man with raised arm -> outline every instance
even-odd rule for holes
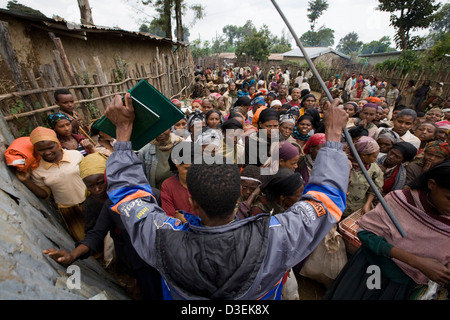
[[[116,125],[117,131],[115,150],[107,161],[108,194],[113,203],[112,210],[119,214],[138,253],[144,261],[158,269],[164,281],[163,288],[166,299],[221,299],[230,300],[281,299],[282,279],[285,272],[306,258],[339,220],[346,206],[346,194],[350,167],[346,154],[342,151],[341,134],[347,123],[348,116],[345,111],[338,108],[339,100],[334,100],[325,116],[326,144],[318,153],[309,182],[305,187],[303,197],[284,213],[271,216],[267,213],[240,220],[233,214],[236,202],[240,193],[240,177],[238,167],[232,164],[192,164],[186,174],[191,206],[198,216],[183,213],[188,223],[182,224],[180,220],[167,216],[152,196],[152,190],[146,178],[139,160],[131,148],[130,138],[134,116],[131,99],[128,93],[123,106],[121,96],[116,96],[106,111],[106,116]]]

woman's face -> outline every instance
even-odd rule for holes
[[[315,105],[316,99],[312,97],[310,97],[305,100],[304,101],[303,106],[304,104],[305,109],[310,109],[314,107]]]
[[[72,126],[70,121],[66,119],[60,119],[56,124],[54,129],[58,136],[65,137],[69,137],[72,133]]]
[[[375,108],[369,107],[365,107],[360,113],[360,119],[362,120],[366,120],[368,124],[369,123],[372,123],[375,119],[377,111]]]
[[[236,85],[233,81],[233,83],[230,83],[228,88],[230,92],[231,90],[231,92],[234,91],[236,89]]]
[[[271,120],[261,123],[260,124],[260,128],[263,129],[267,130],[267,137],[270,139],[277,130],[278,132],[279,126],[279,121],[277,120]]]
[[[304,185],[303,185],[299,188],[298,188],[294,194],[289,196],[284,196],[283,199],[284,207],[287,209],[294,205],[295,203],[299,201],[302,195],[304,189]]]
[[[211,114],[206,121],[207,126],[212,129],[218,129],[220,125],[220,115],[215,112]]]
[[[436,134],[436,140],[445,141],[446,141],[447,135],[447,130],[449,129],[442,128],[438,128]]]
[[[348,116],[351,117],[356,114],[356,112],[354,106],[350,104],[345,104],[343,108],[346,113],[347,111]]]
[[[403,115],[403,116],[396,118],[393,122],[394,126],[393,127],[393,131],[402,136],[412,128],[414,124],[414,118],[411,116],[407,115]]]
[[[386,153],[386,155],[393,146],[393,142],[391,140],[384,138],[379,138],[378,137],[377,142],[380,148],[380,152],[382,153]]]
[[[58,158],[58,154],[60,151],[59,144],[53,141],[41,141],[34,144],[34,149],[39,155],[43,159],[48,162],[53,162],[57,160]]]
[[[289,169],[293,171],[295,171],[296,168],[297,170],[298,165],[298,161],[300,157],[300,155],[297,156],[293,158],[288,160],[280,159],[280,168],[284,167]]]
[[[186,129],[187,127],[187,121],[184,119],[182,119],[175,124],[174,125],[174,129],[177,130],[182,129]]]
[[[430,167],[433,167],[441,163],[446,159],[445,156],[439,153],[432,151],[426,150],[425,152],[424,150],[424,155],[423,160],[425,164],[430,163]]]
[[[255,190],[260,184],[260,183],[256,181],[246,180],[241,180],[241,196],[245,199],[243,200],[247,200],[248,198]]]
[[[106,192],[107,184],[104,177],[104,174],[94,174],[96,175],[91,175],[84,178],[83,181],[85,183],[86,187],[91,194],[98,197],[106,196]]]
[[[170,138],[170,134],[171,130],[169,129],[159,135],[156,139],[160,144],[164,144],[168,142]]]
[[[378,150],[377,152],[376,152],[369,154],[360,154],[360,158],[364,165],[369,165],[375,162],[377,159],[379,152]]]
[[[421,141],[429,141],[433,140],[436,136],[436,127],[433,125],[425,123],[423,123],[415,130],[414,135],[418,137]]]
[[[379,108],[376,113],[375,120],[375,121],[379,121],[384,118],[384,114],[383,109]]]
[[[429,201],[437,208],[442,215],[450,216],[450,190],[440,186],[431,178],[428,182],[428,187],[430,190],[428,197]]]
[[[223,108],[225,104],[223,96],[222,96],[218,98],[218,109],[221,109],[219,110],[223,109]]]
[[[307,135],[312,129],[312,123],[308,119],[304,119],[299,122],[298,121],[297,128],[298,132],[303,135]]]
[[[289,122],[285,122],[281,124],[279,128],[280,130],[280,132],[284,139],[287,140],[292,134],[294,130],[294,124]]]
[[[404,158],[402,153],[397,149],[394,148],[390,150],[389,151],[386,158],[384,163],[385,167],[390,168],[394,167],[398,165],[403,162]]]
[[[431,110],[429,111],[428,111],[425,117],[426,119],[426,121],[434,123],[440,121],[440,120],[442,117],[442,112],[438,110]]]

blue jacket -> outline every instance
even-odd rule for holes
[[[302,198],[285,212],[274,216],[263,214],[216,227],[204,227],[198,217],[187,215],[189,223],[182,224],[180,220],[168,216],[157,204],[152,195],[152,191],[144,175],[140,161],[132,151],[130,142],[116,142],[115,151],[108,159],[106,169],[108,185],[108,194],[114,205],[110,208],[119,214],[130,236],[134,247],[142,259],[161,273],[166,291],[166,298],[179,299],[223,299],[230,300],[281,299],[282,279],[285,272],[307,257],[340,219],[346,206],[346,193],[349,175],[349,164],[340,142],[328,142],[319,151],[309,182],[305,187]]]

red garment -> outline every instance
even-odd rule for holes
[[[300,100],[297,101],[297,103],[293,103],[295,102],[292,100],[288,103],[292,106],[298,106],[300,109]]]
[[[363,91],[362,89],[361,91],[357,91],[357,98],[360,98]]]
[[[164,180],[161,186],[161,206],[168,216],[175,217],[175,210],[182,210],[189,213],[196,215],[192,210],[188,200],[190,195],[187,189],[181,185],[177,176],[173,176]]]
[[[390,177],[388,178],[384,181],[383,190],[382,190],[384,194],[386,194],[391,191],[395,183],[395,180],[397,175],[399,171],[400,166],[398,165],[394,170]]]

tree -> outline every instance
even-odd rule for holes
[[[252,21],[251,20],[247,20],[245,24],[241,27],[233,25],[228,25],[224,26],[222,30],[223,32],[226,36],[231,47],[243,41],[246,36],[249,36],[256,32],[255,26],[254,26]]]
[[[202,44],[200,39],[193,40],[190,44],[191,53],[194,59],[195,59],[208,56],[211,52],[210,43],[209,41],[206,41]]]
[[[332,46],[334,43],[334,30],[327,28],[322,27],[317,31],[308,31],[301,36],[300,39],[301,40],[303,45],[309,47],[321,47]]]
[[[81,18],[81,24],[94,25],[91,8],[89,2],[89,0],[78,0],[78,5],[80,10]]]
[[[38,10],[32,8],[19,3],[18,2],[17,0],[11,0],[13,1],[8,1],[7,5],[7,9],[12,11],[25,13],[26,14],[43,18],[47,18],[43,13]]]
[[[368,54],[379,53],[384,52],[395,51],[395,49],[390,47],[391,41],[389,37],[390,36],[385,36],[380,39],[380,40],[376,41],[376,40],[370,42],[362,45],[361,52],[361,54]]]
[[[380,3],[378,9],[382,11],[391,13],[390,20],[390,25],[393,26],[396,32],[394,38],[397,48],[403,50],[413,49],[419,46],[424,39],[418,36],[412,36],[411,32],[420,29],[428,28],[436,19],[435,11],[439,9],[440,4],[435,5],[435,0],[430,0],[426,1],[420,0],[398,0],[394,1],[390,0],[379,0]]]
[[[257,61],[263,62],[267,61],[268,57],[270,53],[269,49],[270,45],[270,33],[267,26],[263,25],[260,30],[255,32],[251,35],[245,37],[244,41],[240,43],[237,47],[235,52],[237,56],[241,56],[245,55]]]
[[[192,5],[188,7],[183,0],[141,0],[143,5],[150,5],[154,7],[158,14],[158,17],[154,18],[151,23],[153,25],[153,29],[161,28],[164,33],[164,37],[171,39],[173,38],[172,33],[172,15],[174,14],[176,23],[175,26],[176,33],[176,37],[178,41],[185,41],[184,32],[185,28],[188,28],[183,25],[182,17],[184,12],[188,8],[194,11],[195,16],[194,21],[198,20],[203,18],[204,14],[204,9],[201,5],[197,4]],[[152,27],[149,28],[152,30]]]
[[[359,52],[359,51],[363,45],[363,41],[358,41],[359,35],[355,32],[351,32],[342,38],[341,38],[336,48],[336,50],[337,50],[345,54],[350,54],[355,52]]]
[[[311,31],[314,31],[315,25],[317,20],[322,14],[322,13],[328,9],[328,4],[326,0],[315,0],[308,2],[308,7],[307,12],[308,10],[309,14],[307,14],[308,19],[311,24]]]

